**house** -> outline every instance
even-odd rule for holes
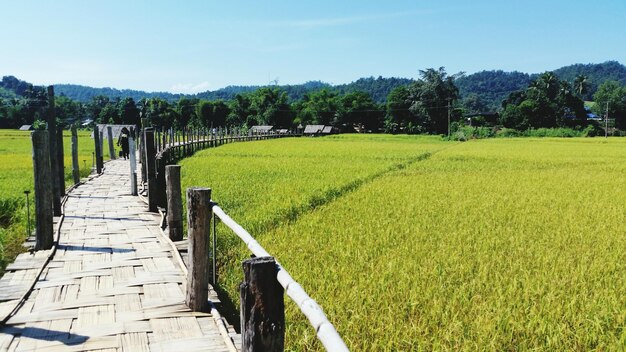
[[[324,129],[325,126],[323,125],[306,125],[304,130],[303,134],[308,135],[316,135],[321,134]]]
[[[324,126],[324,127],[321,133],[325,135],[327,135],[337,133],[337,129],[335,127],[331,126]]]
[[[254,134],[268,134],[273,130],[273,126],[260,125],[258,126],[252,126],[249,131]]]
[[[35,129],[31,126],[33,125],[23,125],[18,129],[21,131],[29,131]]]

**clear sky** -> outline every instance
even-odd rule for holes
[[[0,75],[12,75],[35,84],[73,83],[92,86],[189,93],[216,89],[229,85],[263,85],[277,79],[279,84],[292,84],[315,80],[338,84],[370,76],[417,77],[420,69],[444,66],[449,73],[497,69],[537,73],[575,63],[598,63],[613,59],[626,64],[626,0],[507,0],[344,1],[340,0],[289,1],[156,1],[97,1],[76,0],[22,1],[0,0],[0,28],[1,32]]]

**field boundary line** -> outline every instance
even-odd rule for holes
[[[425,152],[403,162],[394,164],[384,169],[364,177],[356,179],[337,187],[334,187],[323,192],[322,196],[314,196],[308,199],[304,204],[290,207],[286,210],[285,214],[274,216],[255,230],[262,233],[273,230],[281,226],[285,223],[292,223],[298,220],[302,216],[313,212],[320,207],[331,203],[359,189],[363,186],[385,176],[397,171],[405,169],[410,166],[429,159],[439,153],[461,144],[462,143],[456,143],[437,150]]]

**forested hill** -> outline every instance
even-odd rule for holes
[[[229,100],[235,97],[235,95],[255,91],[263,86],[227,86],[227,87],[219,89],[215,91],[208,91],[189,96],[192,97],[208,100],[215,100],[220,99],[225,100]],[[329,84],[318,81],[310,81],[303,84],[293,85],[284,85],[276,86],[283,90],[284,90],[292,101],[301,100],[306,93],[324,88],[333,88]]]
[[[518,72],[506,72],[499,70],[497,71],[483,71],[458,78],[455,82],[459,89],[461,97],[466,103],[465,105],[474,105],[476,111],[485,110],[497,111],[500,107],[502,100],[512,92],[526,88],[531,80],[535,79],[537,75]],[[553,71],[558,78],[573,84],[578,76],[585,76],[589,88],[584,95],[585,100],[591,100],[599,85],[608,80],[614,80],[626,85],[626,67],[615,60],[597,64],[576,64],[562,67]]]
[[[455,83],[459,88],[461,98],[466,106],[471,106],[473,111],[498,110],[503,99],[508,96],[511,92],[523,89],[537,76],[519,72],[498,71],[483,71],[458,78]],[[80,102],[88,102],[97,96],[105,96],[111,99],[130,97],[137,101],[143,98],[161,98],[171,102],[177,101],[182,97],[210,100],[230,100],[237,94],[256,91],[261,86],[230,86],[213,91],[208,91],[190,95],[161,92],[148,92],[125,89],[121,90],[112,88],[95,88],[70,84],[58,84],[54,86],[56,93]],[[301,84],[276,86],[286,92],[291,101],[297,101],[303,98],[306,93],[325,88],[340,95],[357,91],[362,91],[368,93],[376,103],[384,103],[388,94],[393,88],[411,83],[414,79],[402,78],[385,78],[379,77],[362,78],[348,84],[332,85],[319,81],[312,81]],[[626,66],[616,61],[608,61],[600,64],[576,64],[563,67],[553,71],[560,79],[573,83],[577,76],[583,75],[587,77],[588,90],[584,97],[590,100],[600,84],[607,80],[614,80],[626,85]],[[0,84],[0,88],[4,88],[0,95],[5,98],[10,94],[22,95],[31,85],[12,76],[6,76]]]
[[[262,86],[229,86],[217,90],[185,95],[165,92],[146,92],[134,90],[120,90],[112,88],[94,88],[78,85],[60,84],[55,86],[55,92],[66,96],[74,100],[82,102],[89,102],[93,97],[101,95],[113,99],[117,98],[130,97],[137,101],[143,98],[153,98],[158,97],[170,101],[177,101],[181,97],[196,98],[208,100],[230,100],[238,94],[255,91]],[[371,77],[367,78],[362,78],[352,83],[333,86],[320,81],[312,81],[295,85],[283,85],[277,86],[286,92],[289,98],[293,101],[301,100],[306,93],[325,88],[343,94],[358,91],[364,91],[370,94],[376,102],[383,103],[391,90],[398,86],[408,84],[414,80],[403,78],[384,78],[379,76],[378,78]]]
[[[334,86],[333,89],[340,94],[344,94],[359,91],[363,91],[369,93],[373,100],[378,103],[384,103],[386,100],[389,94],[394,88],[412,83],[415,80],[404,78],[395,78],[397,77],[385,78],[380,76],[377,78],[371,77],[358,79],[358,80],[348,84],[343,84]]]
[[[577,76],[582,75],[586,76],[589,89],[585,96],[586,100],[590,100],[597,89],[604,81],[611,80],[617,81],[622,85],[626,84],[626,66],[616,61],[608,61],[600,64],[576,64],[563,67],[553,71],[561,80],[565,80],[569,82],[573,82]]]
[[[143,98],[154,98],[158,97],[169,101],[173,101],[177,100],[181,97],[186,96],[183,94],[175,94],[167,92],[149,92],[126,89],[119,90],[119,89],[104,87],[106,88],[95,88],[86,86],[70,84],[54,84],[55,94],[64,95],[73,100],[81,102],[89,102],[93,98],[97,96],[105,96],[111,99],[119,98],[130,97],[137,101]]]
[[[474,111],[497,111],[502,101],[512,92],[519,90],[525,89],[531,81],[531,75],[519,72],[506,72],[499,70],[497,71],[483,71],[458,78],[455,82],[459,90],[461,98],[468,104],[472,106]]]

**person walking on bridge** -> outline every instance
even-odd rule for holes
[[[129,156],[129,139],[130,131],[125,127],[123,127],[119,136],[117,143],[117,145],[121,147],[122,149],[122,155],[126,160]]]

